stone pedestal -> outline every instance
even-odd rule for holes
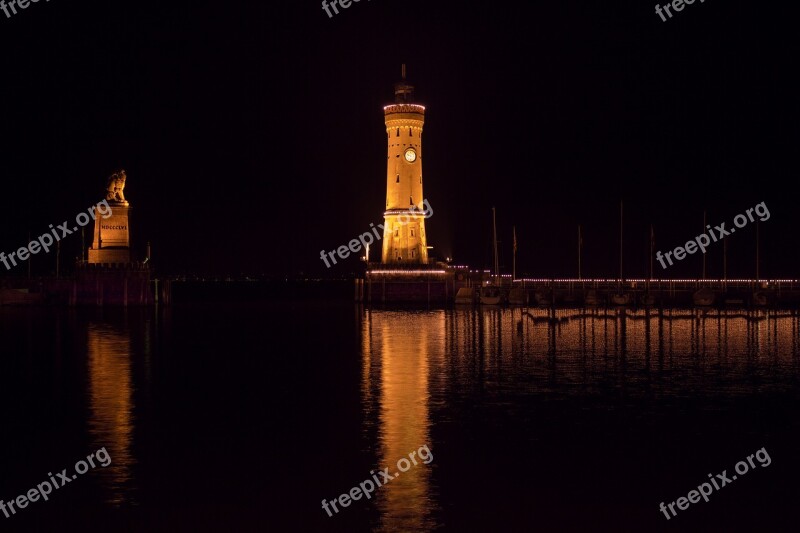
[[[131,263],[130,249],[129,216],[130,206],[128,202],[108,202],[112,213],[105,218],[95,209],[95,226],[93,243],[88,252],[88,263],[93,264]]]

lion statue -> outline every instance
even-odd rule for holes
[[[106,200],[115,202],[126,203],[123,190],[124,191],[126,180],[126,175],[125,170],[121,170],[113,174],[109,178],[107,184],[107,189]]]

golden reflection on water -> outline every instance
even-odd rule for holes
[[[522,331],[518,330],[521,313],[507,315],[501,335],[517,335],[523,346],[520,352],[528,356],[546,355],[555,385],[573,384],[592,385],[611,382],[621,386],[632,385],[643,391],[653,385],[666,395],[680,395],[703,393],[748,394],[762,386],[784,388],[793,384],[798,370],[798,338],[800,319],[796,311],[667,309],[663,311],[651,310],[598,309],[589,311],[571,310],[536,310],[522,320]]]
[[[435,457],[431,465],[417,466],[377,490],[374,501],[381,518],[378,529],[389,531],[427,531],[436,528],[437,496],[432,474],[436,467],[437,443],[431,440],[431,420],[446,421],[463,414],[453,402],[471,396],[481,402],[502,404],[512,411],[518,408],[509,398],[535,395],[552,402],[563,396],[578,395],[603,400],[624,390],[630,401],[642,396],[668,398],[696,395],[728,397],[796,386],[800,365],[800,316],[796,311],[667,309],[663,311],[622,309],[562,310],[534,309],[472,308],[432,311],[361,310],[362,388],[365,439],[376,448],[376,471],[388,466],[393,475],[398,460],[427,443]]]
[[[89,429],[94,451],[105,447],[111,458],[111,464],[105,468],[98,468],[91,471],[99,477],[101,485],[107,494],[106,498],[107,502],[115,505],[136,503],[131,501],[132,467],[134,460],[131,450],[131,442],[134,428],[131,365],[131,355],[130,336],[116,331],[105,325],[91,324],[88,329],[89,398],[90,408]]]
[[[671,392],[695,390],[735,392],[749,390],[753,377],[773,386],[786,386],[787,378],[798,371],[798,336],[800,321],[795,311],[669,309],[662,311],[611,309],[592,310],[532,310],[528,316],[506,310],[500,327],[493,333],[511,343],[516,338],[520,356],[549,355],[559,384],[578,381],[584,384],[601,381],[611,376],[634,377],[641,381],[643,376],[658,375],[671,381]]]
[[[430,484],[431,472],[436,462],[436,443],[430,440],[429,391],[429,380],[432,365],[440,365],[443,357],[445,316],[443,312],[418,314],[398,312],[368,312],[363,324],[363,379],[362,388],[366,413],[377,419],[377,472],[387,466],[391,475],[400,474],[376,491],[375,502],[381,516],[379,531],[428,531],[433,525],[431,515],[434,505]],[[430,450],[434,460],[427,465],[420,460],[403,474],[397,469],[397,462],[426,445]]]

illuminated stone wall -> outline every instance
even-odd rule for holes
[[[98,212],[95,221],[95,226],[93,243],[88,255],[89,264],[106,263],[112,264],[119,263],[127,263],[131,261],[130,254],[129,205],[125,204],[116,205],[112,204],[112,213],[108,218],[104,218]]]

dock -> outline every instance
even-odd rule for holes
[[[479,305],[480,288],[490,283],[501,288],[504,304],[549,307],[623,306],[632,307],[683,307],[688,306],[711,307],[800,307],[800,279],[624,279],[612,278],[575,279],[529,278],[511,279],[511,275],[502,275],[499,279],[487,270],[472,270],[467,267],[455,267],[442,263],[434,265],[384,268],[372,264],[363,277],[355,281],[355,301],[380,304],[413,303],[433,305],[468,304]]]

